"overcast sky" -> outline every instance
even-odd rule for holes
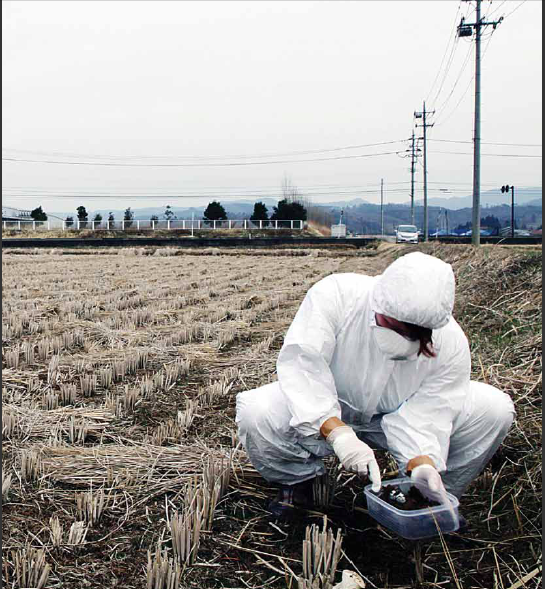
[[[473,23],[475,2],[441,1],[113,1],[39,1],[2,2],[3,26],[3,203],[27,210],[41,204],[46,211],[72,211],[82,203],[90,210],[102,208],[203,205],[212,200],[278,196],[284,176],[317,203],[359,198],[378,203],[380,179],[384,177],[387,203],[409,200],[410,160],[404,158],[414,126],[413,114],[426,100],[435,126],[429,130],[429,196],[464,196],[471,193],[472,165],[474,42],[456,37],[455,28],[464,14]],[[541,186],[541,161],[540,157],[542,138],[542,2],[535,0],[498,0],[482,2],[490,21],[507,16],[491,37],[488,28],[483,43],[483,142],[519,145],[483,145],[483,159],[482,190],[508,183],[520,186]],[[422,166],[418,164],[418,195],[422,195]]]

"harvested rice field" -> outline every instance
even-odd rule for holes
[[[535,589],[541,586],[541,554],[542,248],[440,246],[427,244],[402,248],[389,245],[366,249],[188,250],[174,248],[26,250],[3,249],[2,368],[2,480],[3,586],[11,588],[238,589],[332,589],[347,569],[360,575],[368,588]],[[283,338],[307,290],[323,277],[336,272],[380,273],[395,257],[417,248],[452,263],[459,283],[455,314],[471,340],[474,378],[493,384],[513,396],[518,418],[504,444],[461,501],[461,509],[471,525],[466,532],[419,542],[402,540],[367,516],[362,484],[330,463],[330,475],[315,484],[316,508],[289,524],[272,521],[265,508],[273,489],[254,471],[236,437],[235,394],[276,380],[275,363]],[[395,462],[385,453],[377,453],[385,479],[397,476]]]

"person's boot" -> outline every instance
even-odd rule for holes
[[[268,510],[275,518],[283,520],[289,519],[295,517],[300,510],[308,509],[312,507],[313,503],[313,479],[305,482],[292,485],[281,485],[276,496],[268,505]]]

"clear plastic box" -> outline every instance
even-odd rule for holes
[[[440,506],[410,511],[404,511],[396,508],[378,497],[371,489],[372,485],[367,485],[364,490],[367,499],[369,515],[384,526],[404,538],[412,540],[432,537],[439,534],[438,528],[444,533],[454,532],[459,529],[459,516],[458,512],[459,502],[455,496],[448,494],[453,510],[451,511],[448,506]],[[382,487],[391,486],[397,486],[405,495],[414,483],[408,478],[399,478],[382,482]]]

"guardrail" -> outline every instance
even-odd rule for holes
[[[228,229],[280,229],[303,230],[306,222],[300,220],[271,220],[267,221],[235,220],[219,220],[215,221],[197,220],[131,220],[109,221],[81,221],[76,219],[75,221],[62,221],[62,227],[56,223],[57,227],[53,226],[50,221],[20,220],[3,220],[3,230],[14,229],[20,230],[28,229],[33,231],[59,229],[64,230],[85,230],[102,231],[119,230],[124,231],[133,230],[142,231],[147,230],[151,231],[162,230],[189,230],[194,231]]]

